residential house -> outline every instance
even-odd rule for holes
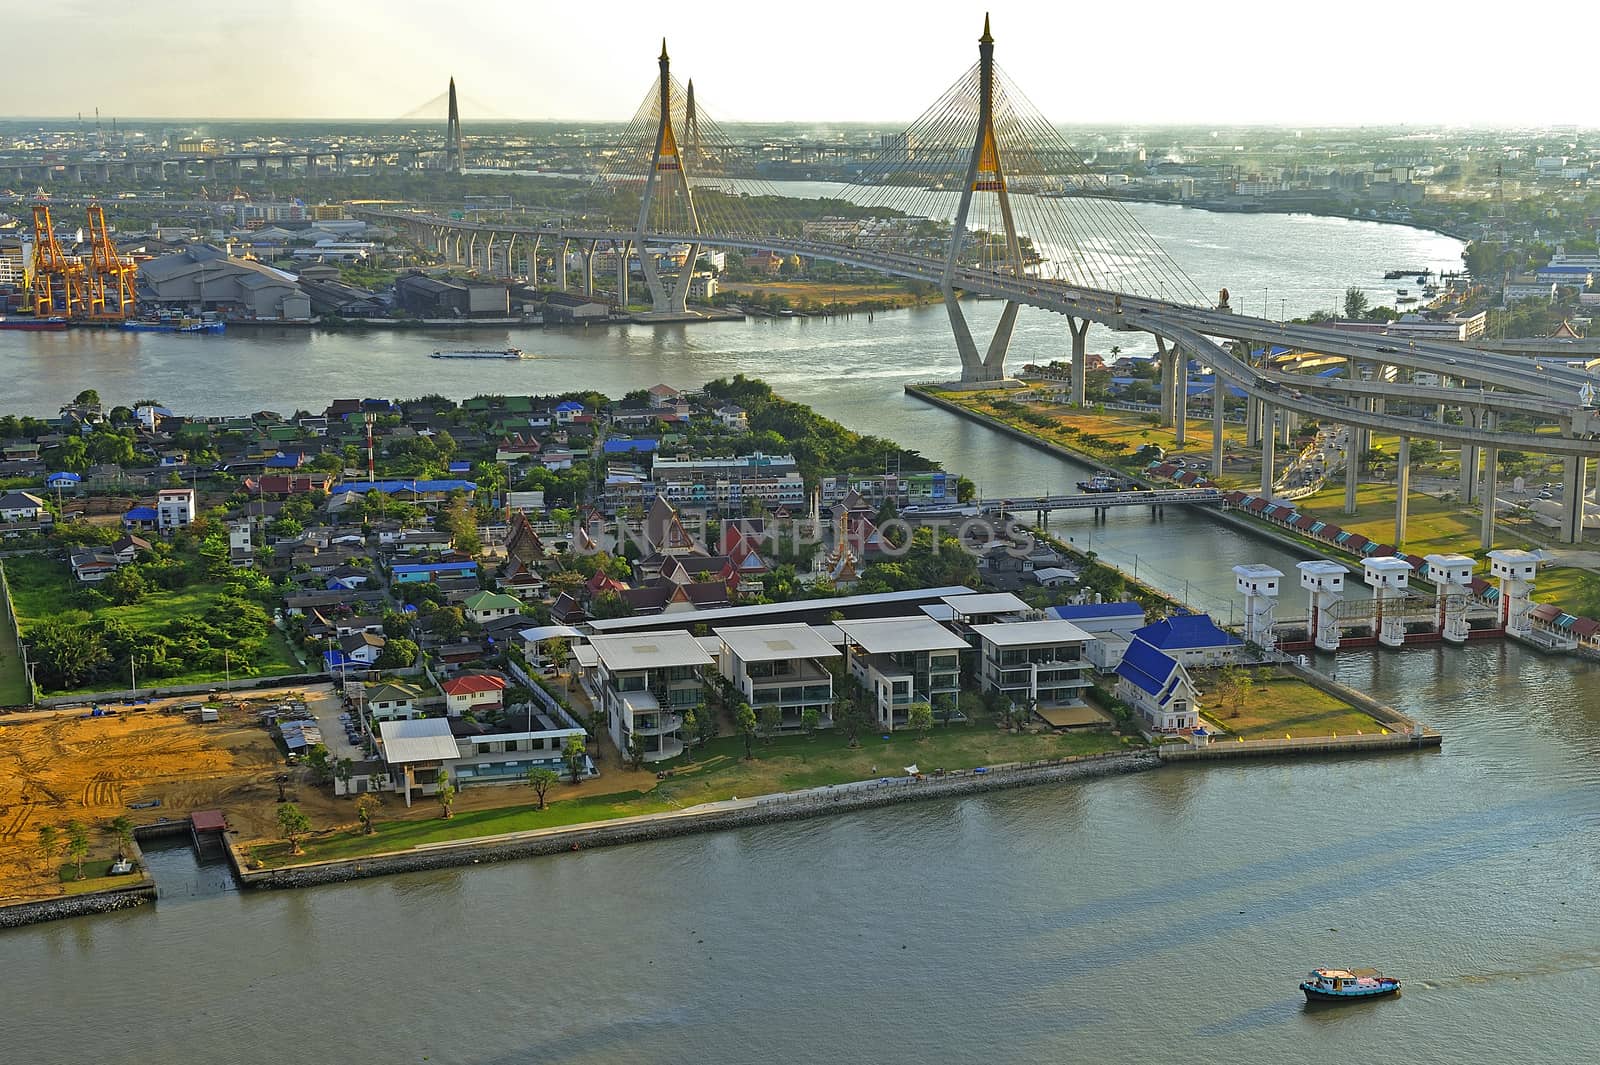
[[[468,597],[463,605],[465,614],[468,619],[481,625],[497,619],[520,614],[522,605],[520,600],[510,595],[485,590]]]
[[[731,681],[758,715],[771,706],[779,709],[781,729],[801,728],[805,710],[817,710],[819,727],[832,726],[833,685],[827,662],[842,657],[842,651],[807,624],[794,623],[773,625],[715,628],[712,634],[722,643],[717,663],[721,674]]]
[[[1178,614],[1135,630],[1133,636],[1172,656],[1185,666],[1215,667],[1232,663],[1242,654],[1244,646],[1242,639],[1222,629],[1207,614]]]
[[[979,640],[979,679],[982,690],[1006,698],[1017,705],[1036,704],[1040,710],[1083,705],[1083,691],[1093,683],[1085,674],[1090,663],[1084,650],[1095,638],[1070,622],[1057,619],[978,624],[972,630]]]
[[[71,569],[76,579],[84,583],[97,583],[106,579],[119,568],[119,560],[114,552],[101,548],[92,548],[72,552],[69,560]]]
[[[48,512],[45,501],[32,493],[24,491],[11,491],[0,495],[0,522],[12,523],[19,522],[39,522]]]
[[[596,705],[605,711],[610,735],[618,750],[627,752],[631,736],[639,739],[646,761],[659,761],[683,753],[684,745],[681,733],[683,711],[701,704],[704,697],[702,669],[716,662],[697,638],[682,631],[595,636],[590,641],[595,663],[584,670],[584,682]]]
[[[477,577],[477,563],[473,561],[442,561],[432,563],[404,564],[392,566],[391,573],[394,582],[400,584],[438,582],[445,579],[469,579],[475,582]]]
[[[364,694],[365,711],[376,721],[410,720],[419,713],[416,705],[421,696],[420,690],[413,685],[400,682],[384,682],[366,687]]]
[[[386,643],[384,635],[363,631],[341,638],[340,643],[340,650],[346,663],[372,666],[376,664]]]
[[[563,770],[566,763],[566,744],[585,733],[581,727],[535,710],[523,720],[492,726],[456,718],[434,718],[383,721],[380,725],[380,747],[392,784],[410,807],[414,795],[436,795],[440,772],[446,772],[457,787],[525,783],[529,769],[540,767]],[[585,755],[583,775],[594,775],[593,759]]]
[[[1051,606],[1046,612],[1058,619],[1071,622],[1095,638],[1086,646],[1086,655],[1099,673],[1113,674],[1135,631],[1145,625],[1145,609],[1138,602],[1130,602]]]
[[[878,726],[890,731],[906,723],[911,706],[958,698],[960,687],[960,652],[969,648],[966,641],[930,617],[916,617],[837,621],[835,625],[845,636],[846,659],[851,675],[871,694]]]
[[[162,532],[167,532],[190,525],[194,521],[196,514],[196,494],[193,488],[160,489],[157,494],[157,526]]]
[[[504,705],[504,694],[509,682],[503,677],[494,674],[476,673],[466,673],[447,679],[441,686],[446,698],[447,714],[452,717],[459,717],[465,714],[501,710]]]
[[[1153,732],[1173,732],[1197,727],[1199,707],[1198,692],[1184,665],[1176,658],[1139,637],[1130,643],[1117,668],[1118,681],[1114,693],[1139,714],[1146,729]]]

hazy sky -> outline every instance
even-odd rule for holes
[[[813,0],[693,2],[614,0],[163,0],[54,0],[48,4],[7,4],[3,110],[9,115],[58,116],[101,109],[102,115],[398,119],[438,94],[453,73],[463,96],[503,118],[628,120],[651,84],[663,34],[679,78],[694,77],[701,105],[719,121],[801,120],[909,122],[973,61],[985,9],[992,13],[998,61],[1046,115],[1056,122],[1367,124],[1600,124],[1591,53],[1562,42],[1594,39],[1600,8],[1593,0],[1553,0],[1525,7],[1475,0],[1433,5],[1363,0],[1314,4],[1244,0],[1225,5],[1168,0],[993,0],[989,3]]]

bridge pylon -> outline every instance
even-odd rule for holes
[[[998,324],[985,352],[980,356],[970,328],[955,296],[955,277],[967,239],[967,223],[975,192],[993,193],[998,201],[1002,223],[1005,260],[1002,267],[1017,276],[1024,274],[1024,261],[1012,209],[994,123],[994,43],[987,14],[980,40],[978,121],[941,280],[941,290],[962,363],[962,385],[976,385],[1005,380],[1004,362],[1020,304],[1007,299]]]
[[[646,175],[635,239],[645,280],[651,295],[653,313],[681,315],[686,313],[688,289],[701,248],[693,242],[672,286],[669,290],[657,267],[654,256],[647,252],[647,239],[652,213],[660,197],[681,193],[685,210],[682,222],[693,235],[702,232],[686,158],[674,131],[672,115],[673,91],[669,56],[664,38],[658,60],[659,76],[657,122],[650,164]],[[686,107],[686,131],[698,140],[698,120],[694,112],[691,94]]]

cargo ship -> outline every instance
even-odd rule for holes
[[[508,347],[503,349],[472,349],[448,351],[436,351],[429,357],[437,359],[480,359],[523,360],[531,357],[524,353],[520,348]]]
[[[66,319],[58,316],[44,318],[24,317],[0,317],[0,330],[43,331],[62,331],[66,329]]]
[[[222,334],[225,330],[225,323],[219,320],[215,320],[187,317],[164,317],[157,318],[143,318],[126,321],[120,326],[123,330],[137,332],[213,334]]]

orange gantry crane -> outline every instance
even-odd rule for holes
[[[86,275],[88,270],[81,261],[67,256],[55,236],[49,206],[36,203],[33,207],[33,224],[34,236],[32,277],[30,294],[35,316],[41,317],[59,316],[69,318],[83,314],[87,308]]]
[[[91,204],[88,208],[88,235],[91,251],[87,280],[88,312],[91,317],[115,320],[125,319],[134,313],[137,266],[133,261],[122,259],[110,238],[103,207]]]
[[[120,256],[110,238],[103,208],[98,205],[88,206],[86,238],[90,247],[89,257],[67,255],[56,238],[49,206],[36,203],[33,208],[34,242],[30,295],[36,317],[84,318],[102,320],[122,320],[135,313],[137,264]]]

